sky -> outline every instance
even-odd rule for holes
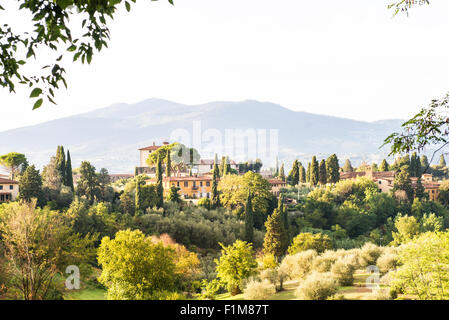
[[[31,111],[33,102],[29,99],[29,90],[19,89],[15,95],[0,87],[0,131],[25,126],[89,111],[119,102],[134,103],[153,97],[189,104],[197,104],[215,101],[237,101],[249,99],[278,103],[290,109],[367,121],[409,118],[433,99],[441,97],[449,90],[449,43],[446,39],[449,28],[449,1],[433,0],[431,4],[411,11],[408,17],[403,14],[392,18],[393,12],[386,7],[393,0],[275,0],[175,0],[174,7],[165,0],[156,2],[139,0],[128,13],[123,7],[110,25],[111,37],[110,47],[96,55],[90,66],[72,62],[69,55],[65,65],[69,88],[57,91],[57,106],[46,103],[40,110]],[[26,29],[30,22],[26,15],[9,14],[18,29]]]

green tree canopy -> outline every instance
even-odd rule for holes
[[[216,272],[217,270],[217,277],[221,279],[226,286],[229,292],[233,295],[240,293],[243,289],[243,281],[247,279],[251,276],[257,274],[257,263],[255,258],[255,254],[253,250],[252,245],[244,241],[238,240],[231,245],[227,246],[222,245],[221,256],[218,260],[216,258],[215,262],[217,265]]]
[[[28,164],[27,160],[24,154],[19,153],[15,152],[13,152],[0,156],[0,165],[6,169],[10,174],[12,179],[14,179],[17,173],[20,171],[24,170],[25,168]]]
[[[98,262],[102,268],[102,272],[99,278],[100,283],[107,287],[107,298],[113,300],[138,300],[153,299],[159,293],[165,291],[173,291],[176,277],[175,253],[173,249],[168,247],[164,247],[163,243],[154,244],[150,238],[145,237],[141,231],[137,230],[132,231],[128,229],[117,232],[114,239],[108,237],[104,237],[98,250]]]

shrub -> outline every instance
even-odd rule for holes
[[[299,279],[304,277],[311,271],[313,262],[317,255],[316,250],[306,250],[308,251],[300,252],[294,255],[289,255],[284,258],[281,263],[280,268],[287,274],[290,279]]]
[[[330,273],[322,273],[312,272],[305,280],[301,282],[296,291],[296,297],[302,300],[325,300],[330,297],[334,295],[337,291],[337,284],[336,282]]]
[[[332,249],[332,243],[328,235],[320,233],[314,234],[306,232],[305,233],[301,233],[294,238],[292,245],[288,249],[288,254],[293,255],[302,251],[311,250],[309,249],[315,250],[319,253],[323,252],[327,249]]]
[[[354,277],[355,267],[350,256],[338,259],[332,266],[331,269],[331,273],[338,285],[343,286],[348,286],[352,285],[354,281]]]
[[[276,289],[274,284],[270,283],[271,282],[267,280],[259,281],[252,279],[247,283],[245,290],[244,291],[244,298],[247,300],[265,300],[269,298],[271,296],[276,293]]]
[[[382,253],[382,248],[372,243],[367,242],[359,251],[359,256],[361,260],[361,266],[364,267],[372,265],[376,265],[377,259],[379,258]]]
[[[214,280],[208,282],[205,278],[202,282],[202,291],[200,297],[200,299],[207,300],[214,300],[216,295],[220,290],[222,287],[222,283],[217,279],[212,279]]]
[[[283,285],[284,281],[288,278],[288,276],[284,269],[280,267],[275,268],[262,270],[259,275],[260,279],[269,281],[271,283],[276,286],[276,290],[279,291],[283,290]]]
[[[201,198],[200,200],[199,198],[197,205],[205,208],[209,210],[211,209],[211,202],[209,198]]]
[[[313,266],[312,267],[313,271],[320,272],[329,272],[331,268],[333,263],[338,260],[338,253],[335,251],[330,250],[326,250],[324,253],[319,256],[317,256],[313,262]]]
[[[378,265],[380,271],[384,274],[392,270],[396,269],[399,265],[399,257],[396,251],[396,250],[387,249],[378,259],[377,262],[377,267]]]

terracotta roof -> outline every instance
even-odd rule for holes
[[[163,177],[163,181],[170,181],[168,182],[175,181],[173,182],[180,181],[211,181],[214,179],[210,176],[208,175],[205,175],[201,176],[190,176],[170,177]],[[151,179],[146,179],[146,181],[150,181],[152,182],[156,180],[155,178],[149,178]]]
[[[394,178],[395,174],[395,171],[381,171],[379,172],[373,172],[373,177],[376,178]]]
[[[13,180],[8,179],[0,178],[0,184],[18,184],[18,182]]]
[[[145,148],[141,148],[138,150],[147,150],[154,151],[160,148],[162,146],[158,146],[152,145],[154,146],[143,147]]]
[[[268,179],[268,182],[271,184],[285,184],[287,183],[279,179],[275,178],[272,179]]]
[[[380,179],[384,179],[388,180],[390,178],[394,178],[395,174],[395,171],[383,171],[379,172],[373,171],[372,174],[373,178]],[[341,173],[340,174],[340,179],[353,179],[353,178],[366,176],[366,172],[343,172]]]

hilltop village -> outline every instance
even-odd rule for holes
[[[42,171],[29,162],[25,154],[13,152],[0,156],[0,162],[6,173],[0,176],[0,232],[4,240],[0,259],[7,267],[23,263],[24,274],[13,268],[0,269],[0,298],[51,299],[75,299],[93,296],[100,299],[217,299],[235,297],[246,299],[334,299],[360,297],[368,299],[417,296],[414,285],[405,274],[414,260],[402,254],[406,244],[426,236],[439,237],[439,232],[449,228],[449,169],[442,154],[437,165],[431,165],[425,155],[404,155],[389,163],[385,159],[380,163],[353,165],[348,158],[341,162],[335,153],[323,160],[313,156],[307,164],[296,160],[289,164],[276,161],[274,168],[266,168],[260,159],[237,162],[225,155],[217,155],[212,159],[204,159],[197,150],[175,142],[154,142],[137,150],[139,160],[133,173],[110,174],[106,168],[97,169],[88,161],[82,161],[79,167],[72,168],[71,152],[60,145]],[[28,291],[30,283],[10,280],[30,276],[41,266],[27,263],[16,249],[16,245],[32,245],[40,249],[33,252],[33,261],[45,261],[50,256],[55,258],[44,265],[48,275],[41,279],[51,290]],[[70,265],[81,266],[85,272],[80,288],[72,291],[61,285],[62,264],[58,260],[62,252]],[[368,277],[364,270],[369,266],[374,267],[389,279],[380,290],[364,287],[359,281]],[[20,235],[30,228],[34,228],[33,238],[24,238]],[[393,278],[401,287],[392,284]]]

